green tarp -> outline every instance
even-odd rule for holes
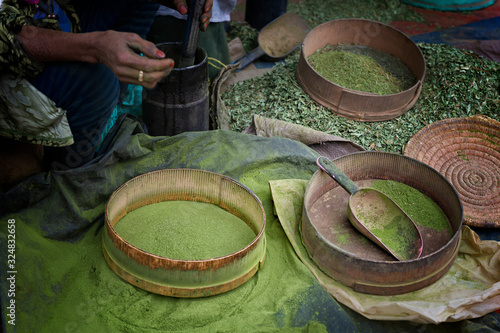
[[[76,169],[35,175],[0,197],[0,229],[2,326],[6,332],[260,332],[290,331],[303,332],[474,332],[493,332],[500,327],[500,315],[494,313],[478,319],[435,325],[425,325],[401,321],[382,321],[370,320],[342,305],[327,293],[296,255],[275,214],[269,186],[269,180],[292,179],[309,179],[317,168],[314,162],[319,154],[300,142],[280,137],[267,138],[221,130],[181,134],[173,137],[153,138],[143,133],[139,123],[125,119],[108,144],[101,147],[101,157],[89,165]],[[103,213],[107,199],[121,184],[140,174],[163,168],[196,168],[220,173],[243,183],[259,197],[265,209],[266,217],[267,250],[265,263],[255,276],[237,289],[213,297],[194,299],[179,299],[152,294],[124,282],[107,265],[102,254]],[[8,242],[10,233],[15,235],[15,242]],[[13,251],[8,252],[9,244],[15,244]]]

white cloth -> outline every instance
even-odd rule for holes
[[[54,102],[34,87],[30,82],[23,78],[9,74],[2,74],[0,77],[0,135],[6,137],[26,142],[48,146],[66,146],[74,143],[72,133],[66,115],[66,111],[56,106]]]
[[[213,0],[212,17],[210,22],[226,22],[230,21],[230,15],[231,11],[235,8],[236,4],[236,0]],[[157,15],[164,16],[171,16],[175,17],[179,19],[187,19],[187,14],[181,15],[178,11],[165,6],[160,6],[159,11],[158,9]]]

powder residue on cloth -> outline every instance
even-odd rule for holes
[[[126,241],[144,251],[157,255],[170,258],[184,260],[200,260],[220,257],[239,251],[252,242],[256,235],[254,231],[242,220],[218,206],[202,202],[190,201],[165,201],[141,207],[126,214],[114,227],[115,231]]]
[[[16,220],[19,251],[17,259],[21,268],[18,281],[19,294],[16,298],[18,320],[18,332],[194,332],[198,333],[225,332],[327,332],[325,325],[349,325],[349,316],[331,316],[334,312],[343,310],[319,284],[296,255],[274,213],[268,181],[298,174],[308,176],[315,170],[313,155],[305,145],[280,138],[265,139],[226,131],[209,131],[186,133],[154,141],[154,150],[149,136],[141,134],[133,135],[124,132],[123,138],[128,144],[121,142],[116,153],[108,155],[112,162],[100,164],[98,171],[78,170],[64,173],[60,183],[54,183],[53,178],[58,175],[48,175],[52,182],[50,195],[31,205],[21,216],[8,215]],[[169,297],[147,292],[121,279],[107,264],[102,251],[103,228],[99,216],[93,218],[94,223],[87,227],[80,237],[71,243],[47,238],[41,228],[51,221],[63,228],[65,220],[76,226],[80,211],[100,205],[102,214],[105,201],[118,187],[133,176],[161,168],[191,168],[212,170],[241,182],[260,198],[266,213],[266,254],[264,264],[250,280],[237,288],[215,296],[191,299]],[[57,221],[50,212],[64,206],[67,201],[73,206],[62,210]],[[86,183],[86,196],[81,195],[81,187],[74,185]],[[117,163],[115,158],[125,156],[126,160]],[[89,192],[89,187],[101,190]],[[0,240],[5,237],[0,229]],[[41,179],[45,190],[45,179]]]
[[[278,223],[273,223],[267,231],[273,241],[268,243],[268,250],[264,266],[252,279],[235,289],[215,296],[198,298],[174,298],[151,293],[134,286],[119,278],[108,266],[102,256],[101,244],[91,239],[102,239],[102,230],[95,235],[95,230],[90,230],[79,251],[73,256],[80,261],[66,276],[47,316],[42,322],[23,316],[23,328],[30,322],[37,332],[138,332],[228,332],[274,332],[278,331],[295,332],[328,332],[323,323],[328,321],[329,312],[324,310],[331,302],[330,296],[318,285],[313,283],[315,278],[303,267],[297,270],[298,260],[290,246],[283,231]],[[271,313],[263,317],[261,308],[271,309]],[[285,280],[286,288],[282,287]]]

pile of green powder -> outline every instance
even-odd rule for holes
[[[378,180],[373,183],[371,187],[384,193],[392,199],[397,205],[401,207],[404,212],[418,225],[430,228],[439,231],[449,230],[452,235],[452,231],[446,215],[436,203],[430,198],[416,189],[406,184],[390,180]]]
[[[378,62],[369,56],[341,49],[334,49],[330,44],[318,50],[309,56],[307,60],[316,71],[325,78],[332,82],[345,88],[364,92],[375,93],[379,95],[385,95],[394,94],[405,90],[404,84],[400,79],[384,69]]]
[[[252,242],[256,235],[254,231],[242,220],[234,215],[215,205],[201,202],[189,201],[166,201],[141,207],[125,215],[114,227],[117,233],[127,242],[149,253],[173,259],[188,260],[201,260],[215,258],[231,254],[240,250]]]

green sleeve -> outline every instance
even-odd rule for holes
[[[36,20],[32,18],[38,10],[36,5],[24,1],[8,0],[4,0],[0,12],[0,68],[1,72],[10,71],[18,75],[25,77],[35,76],[43,70],[44,65],[33,58],[26,52],[16,34],[21,30],[23,26],[31,25],[56,30],[60,30],[58,21],[53,19],[46,19]],[[61,6],[68,16],[72,25],[72,32],[80,32],[78,17],[71,6]]]

